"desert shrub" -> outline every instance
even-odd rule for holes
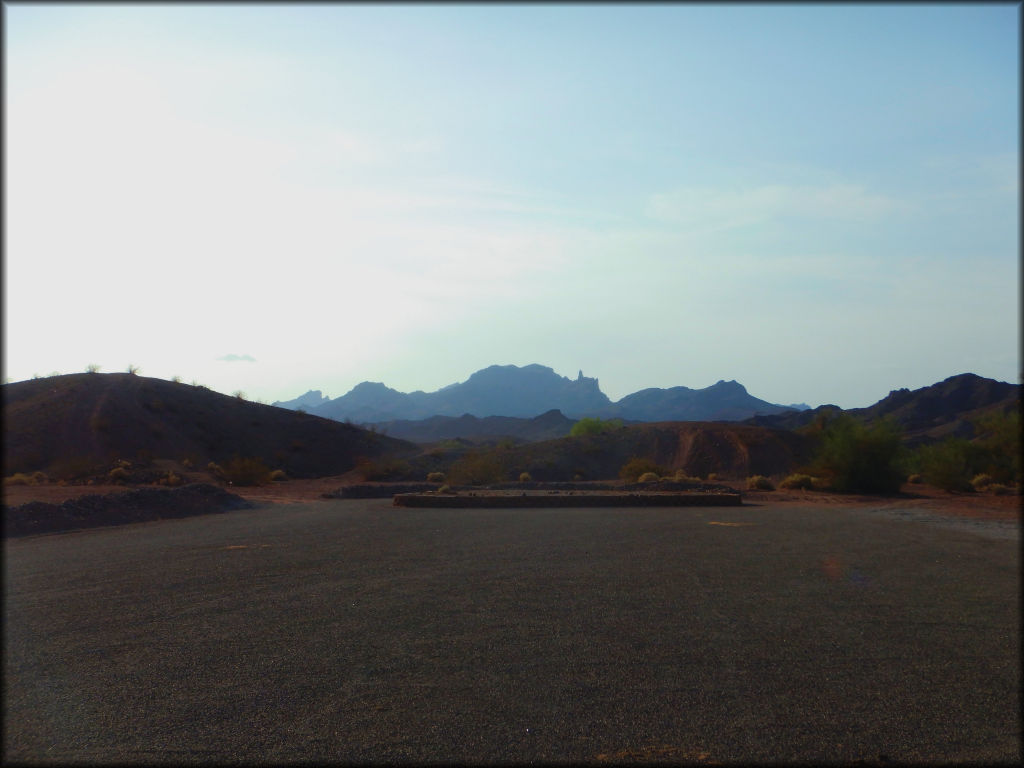
[[[86,371],[91,374],[96,373],[100,370],[100,366],[96,364],[88,364]]]
[[[269,479],[272,481],[284,481],[288,480],[286,473],[281,469],[274,469],[270,474]]]
[[[771,481],[766,477],[762,475],[753,475],[755,476],[748,477],[746,483],[748,490],[758,490],[771,491],[775,489]]]
[[[223,467],[216,463],[211,461],[207,466],[207,470],[215,477],[219,479],[225,479],[225,475]]]
[[[654,472],[646,472],[637,477],[637,482],[644,483],[656,482],[661,479],[659,474]]]
[[[398,459],[384,458],[376,460],[361,458],[356,461],[356,469],[364,480],[368,482],[377,482],[398,480],[409,475],[412,470],[411,466],[406,462]]]
[[[261,459],[254,457],[246,458],[235,456],[223,468],[223,476],[231,485],[246,486],[257,486],[264,485],[270,482],[270,470]]]
[[[701,478],[688,475],[684,469],[678,469],[671,478],[671,479],[677,482],[701,482]]]
[[[127,368],[127,373],[134,375],[138,374],[140,370],[138,366],[131,364]]]
[[[646,458],[634,457],[627,462],[619,471],[619,477],[629,482],[638,482],[641,475],[648,473],[654,473],[659,476],[665,474],[665,470],[652,460]]]
[[[23,473],[16,473],[3,479],[3,485],[8,486],[16,486],[20,485],[33,486],[38,484],[36,480],[30,475]]]
[[[437,493],[454,493],[448,484],[444,484],[437,489]]]
[[[245,392],[241,390],[237,390],[231,394],[232,396],[239,400],[246,400],[247,396]]]
[[[182,466],[189,469],[193,468],[194,464],[192,460],[188,457],[185,457],[182,461]]]
[[[832,487],[840,492],[897,493],[905,476],[902,465],[901,435],[895,425],[885,420],[866,426],[846,413],[842,413],[825,423],[818,436],[818,450],[812,465],[815,474],[828,479]]]
[[[907,482],[911,484],[921,484],[923,481],[923,476],[919,473],[915,473],[908,476]]]
[[[494,451],[474,450],[452,463],[447,475],[448,479],[458,485],[485,485],[503,482],[505,478],[505,472],[502,463]]]
[[[116,466],[108,472],[108,477],[112,482],[119,483],[127,482],[129,478],[129,473],[123,466]]]
[[[525,472],[520,473],[519,478],[519,482],[531,482],[532,478],[529,472]]]
[[[970,482],[973,475],[974,455],[977,449],[964,439],[952,437],[938,443],[921,446],[919,454],[924,479],[930,484],[948,491],[972,491],[973,487]]]
[[[722,478],[716,473],[709,473],[705,479],[709,482],[715,482]]]
[[[1009,495],[1017,492],[1016,488],[999,483],[992,483],[985,488],[986,492],[996,495]]]
[[[780,481],[778,488],[789,490],[797,489],[808,490],[814,488],[814,478],[810,475],[798,473],[794,473]]]
[[[623,425],[622,419],[601,420],[603,419],[587,417],[581,419],[574,424],[569,433],[572,437],[601,434],[607,432],[617,429]]]
[[[972,478],[970,482],[971,485],[975,491],[983,491],[993,484],[993,479],[990,474],[983,473],[979,473]]]
[[[168,472],[156,480],[156,485],[175,486],[181,485],[183,481],[181,477],[172,471],[168,471]]]
[[[436,483],[444,483],[445,479],[444,473],[440,472],[430,472],[427,476],[427,482]]]
[[[172,377],[171,381],[174,383],[182,383],[182,378],[180,375],[176,375]]]

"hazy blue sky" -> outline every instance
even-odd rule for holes
[[[198,382],[272,402],[316,388],[335,398],[366,379],[404,390],[436,390],[490,364],[542,363],[573,379],[581,368],[614,400],[643,387],[704,387],[729,378],[769,401],[864,407],[900,387],[918,388],[962,372],[1019,382],[1019,6],[1013,5],[307,5],[5,5],[5,376],[10,380],[100,368]]]

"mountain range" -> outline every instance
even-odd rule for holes
[[[630,394],[615,402],[600,390],[598,379],[585,377],[581,370],[575,380],[558,375],[549,367],[534,364],[521,367],[513,365],[494,365],[473,373],[466,382],[452,384],[433,392],[402,393],[381,383],[363,382],[336,399],[325,398],[320,390],[312,390],[293,400],[274,402],[275,406],[298,410],[334,420],[368,424],[426,419],[437,416],[514,417],[529,419],[556,409],[572,420],[585,417],[618,418],[629,421],[739,421],[761,414],[768,415],[806,409],[805,405],[786,406],[770,403],[752,396],[737,381],[722,381],[701,390],[679,386],[665,389],[649,388]]]

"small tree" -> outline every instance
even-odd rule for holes
[[[897,493],[906,474],[899,463],[902,457],[900,433],[895,425],[885,420],[866,426],[844,412],[824,424],[820,432],[818,453],[814,462],[815,474],[829,478],[834,489],[841,492]]]
[[[621,427],[623,423],[621,419],[602,420],[598,418],[586,417],[576,422],[571,429],[570,436],[575,437],[587,435],[596,435],[611,431]]]

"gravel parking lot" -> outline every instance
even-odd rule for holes
[[[215,515],[5,541],[4,762],[278,762],[780,762],[1014,762],[1021,758],[1019,533],[992,535],[993,526],[951,527],[863,506],[772,505],[716,508],[548,509],[404,509],[384,499],[274,505]]]

